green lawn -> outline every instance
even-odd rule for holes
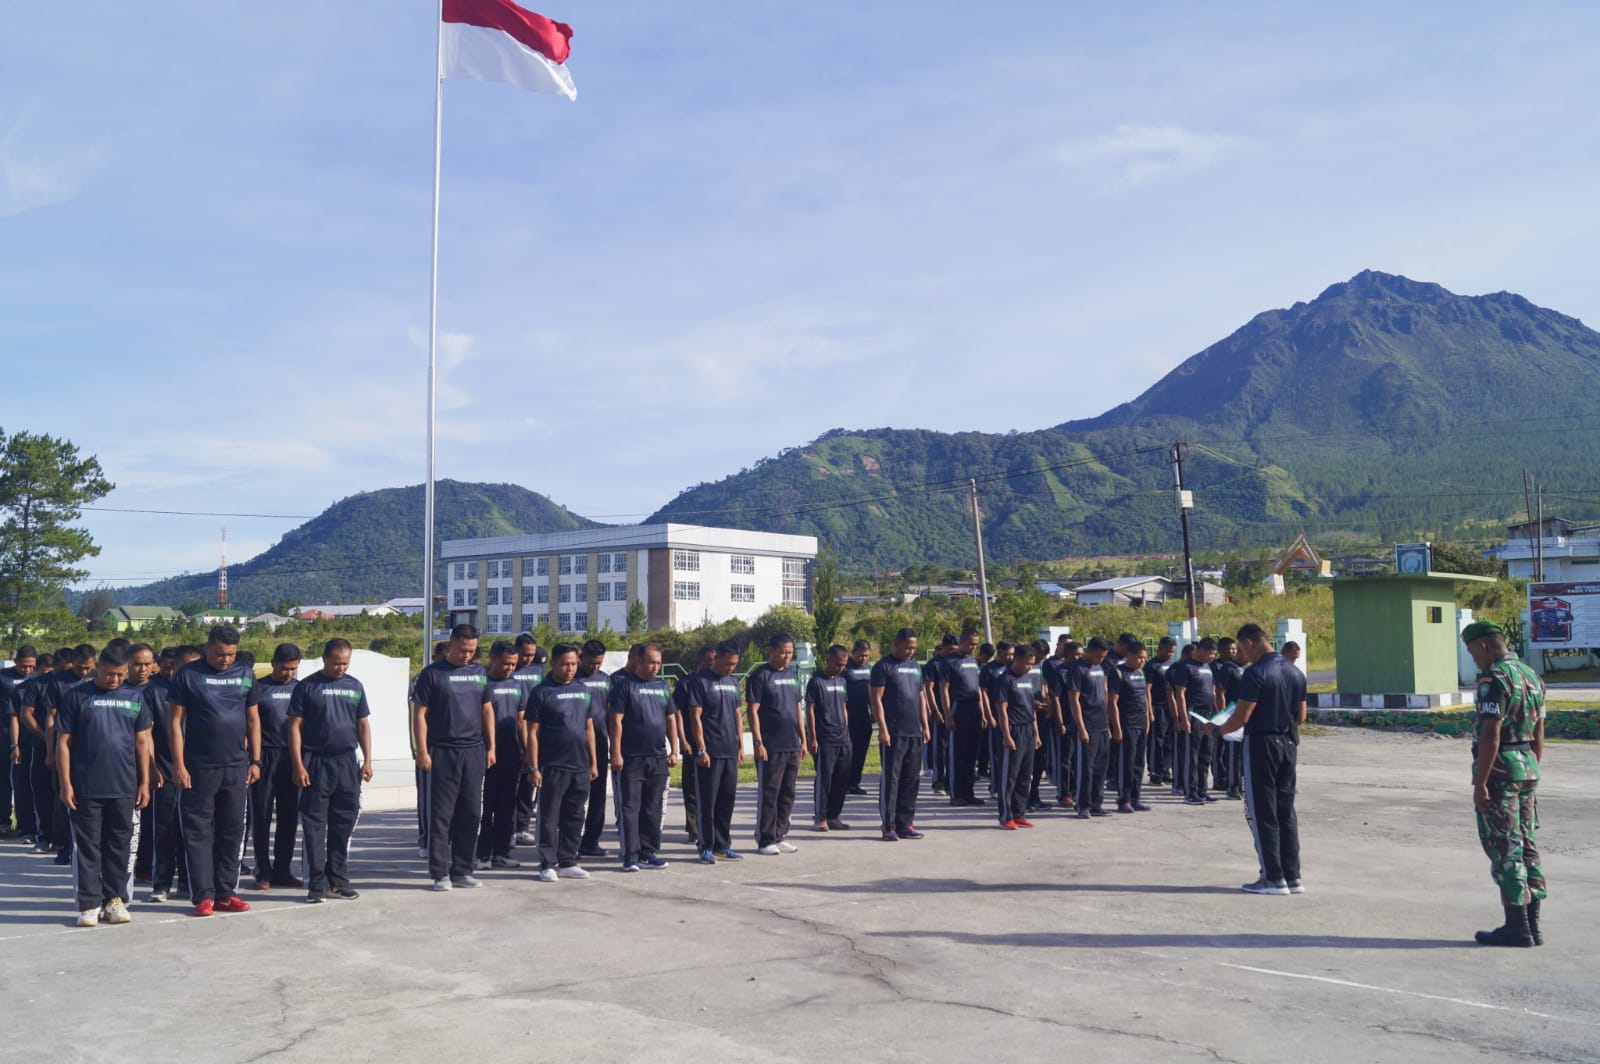
[[[881,766],[878,745],[874,742],[869,748],[865,761],[864,774],[877,774]],[[756,778],[756,764],[753,757],[739,764],[738,770],[738,780],[741,784],[754,782]],[[808,755],[801,760],[798,776],[801,779],[810,779],[815,777],[815,764],[813,758]],[[671,776],[671,786],[677,789],[680,785],[681,777],[678,769],[673,769]]]

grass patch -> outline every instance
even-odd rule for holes
[[[878,744],[874,741],[869,747],[865,761],[864,774],[877,774],[881,768],[881,762]],[[742,784],[753,783],[756,779],[756,763],[753,756],[738,765],[738,782]],[[801,760],[797,777],[802,780],[815,778],[815,761],[808,753]],[[679,769],[674,769],[671,774],[670,786],[675,789],[681,789],[681,775]]]

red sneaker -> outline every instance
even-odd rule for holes
[[[193,915],[199,917],[208,917],[214,914],[214,905],[212,899],[202,899],[193,907]]]
[[[999,825],[1001,829],[1015,831],[1018,827],[1016,820],[1008,820],[1003,822]]]
[[[1015,825],[1020,828],[1033,828],[1035,825],[1030,821],[1025,818],[1016,818]]]
[[[242,913],[250,910],[250,905],[234,894],[216,903],[215,909],[223,912],[234,913]]]

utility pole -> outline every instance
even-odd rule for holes
[[[1193,506],[1192,492],[1185,490],[1183,478],[1181,442],[1174,442],[1172,451],[1175,485],[1180,514],[1184,555],[1184,570],[1191,640],[1199,640],[1197,597],[1190,539],[1189,512]]]
[[[218,609],[226,609],[228,605],[228,582],[226,552],[226,528],[224,527],[221,534],[221,551],[218,575]]]
[[[1537,544],[1537,555],[1536,566],[1537,580],[1541,582],[1545,581],[1543,521],[1543,485],[1539,484],[1535,491],[1537,510],[1536,524]]]
[[[985,641],[993,644],[993,638],[981,525],[977,488],[975,478],[969,479],[970,497],[978,565],[978,574],[980,585],[980,597]]]

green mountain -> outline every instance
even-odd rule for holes
[[[422,581],[424,499],[422,485],[360,493],[337,502],[315,518],[287,533],[280,542],[252,559],[229,568],[230,605],[253,613],[287,601],[295,604],[380,602],[395,596],[416,596]],[[482,484],[443,480],[436,483],[436,533],[438,540],[574,530],[600,526],[555,504],[546,497],[513,484]],[[151,584],[110,590],[114,599],[121,604],[215,605],[217,577],[215,571],[171,578]],[[444,589],[443,568],[436,574],[436,587]]]
[[[1521,513],[1523,465],[1545,482],[1560,511],[1593,510],[1593,463],[1600,454],[1600,422],[1592,411],[1600,387],[1600,332],[1507,292],[1470,298],[1406,278],[1368,271],[1292,308],[1263,312],[1235,333],[1185,361],[1136,399],[1095,418],[1008,435],[885,429],[831,432],[732,477],[686,490],[651,517],[817,534],[852,568],[898,568],[910,560],[971,565],[973,549],[965,479],[979,479],[986,545],[998,560],[1175,549],[1178,539],[1170,453],[1173,441],[1185,441],[1185,481],[1196,497],[1193,521],[1197,547],[1257,546],[1282,541],[1303,524],[1315,538],[1443,536]]]

